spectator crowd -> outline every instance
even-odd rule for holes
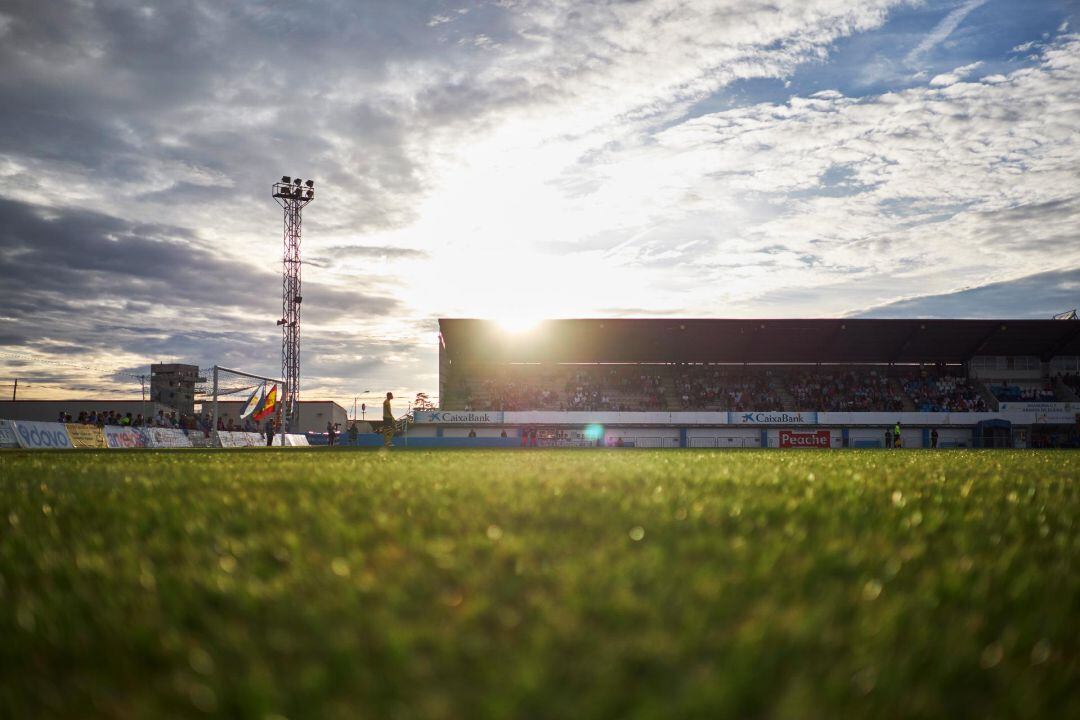
[[[992,399],[979,382],[935,368],[902,369],[877,366],[762,366],[691,364],[562,365],[533,373],[516,367],[511,375],[506,370],[458,384],[457,392],[466,410],[627,411],[681,410],[692,411],[814,410],[840,412],[899,412],[905,410],[947,412],[983,412],[991,410]],[[1055,394],[1050,383],[990,386],[998,400],[1029,401],[1055,401]],[[1080,392],[1080,375],[1060,375],[1061,382]]]

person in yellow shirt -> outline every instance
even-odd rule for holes
[[[395,423],[391,408],[391,400],[394,398],[392,392],[386,392],[386,398],[383,403],[383,425],[384,447],[393,447],[394,427]]]

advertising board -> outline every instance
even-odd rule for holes
[[[784,448],[831,448],[831,432],[828,430],[802,431],[782,430],[779,433],[779,447]]]
[[[149,441],[147,429],[143,428],[116,426],[105,426],[104,431],[106,443],[109,448],[119,449],[142,448],[149,447]]]
[[[230,431],[218,431],[217,434],[220,446],[224,448],[257,447],[265,445],[265,439],[262,435],[252,432]]]
[[[188,448],[192,447],[192,442],[184,431],[176,428],[161,428],[152,427],[144,429],[149,438],[149,446],[155,448]]]
[[[77,448],[106,448],[107,446],[103,429],[93,425],[89,425],[74,423],[66,423],[66,430],[73,446]]]
[[[0,419],[0,448],[12,448],[19,447],[19,443],[13,426],[11,421]]]
[[[310,444],[306,435],[300,434],[288,434],[285,436],[286,442],[286,446],[299,447],[308,447]]]
[[[417,411],[414,415],[414,422],[418,424],[423,423],[428,424],[432,423],[441,424],[487,424],[503,422],[503,411],[444,411],[438,410],[436,411]]]
[[[795,412],[775,411],[767,412],[729,412],[729,424],[771,425],[772,424],[790,425],[803,424],[816,424],[818,420],[816,411],[801,411]]]
[[[1080,403],[1062,402],[1001,402],[998,409],[1003,412],[1053,413],[1080,413]]]
[[[27,421],[12,421],[19,445],[24,448],[35,449],[74,449],[64,424],[53,422]]]

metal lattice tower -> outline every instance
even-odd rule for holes
[[[282,315],[277,324],[282,327],[282,353],[281,372],[285,385],[281,399],[284,428],[291,428],[296,418],[299,396],[300,360],[300,307],[302,302],[301,285],[301,257],[300,250],[303,208],[314,199],[314,181],[284,176],[272,187],[272,195],[283,209],[284,229],[283,237],[284,243],[282,293]]]

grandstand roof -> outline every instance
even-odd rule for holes
[[[1080,355],[1080,321],[1052,320],[819,319],[570,319],[545,321],[525,332],[509,332],[495,321],[474,319],[439,319],[440,328],[450,360],[462,362],[557,362],[580,363],[609,362],[835,363],[958,363],[979,355],[1036,356],[1045,361],[1057,355]]]

